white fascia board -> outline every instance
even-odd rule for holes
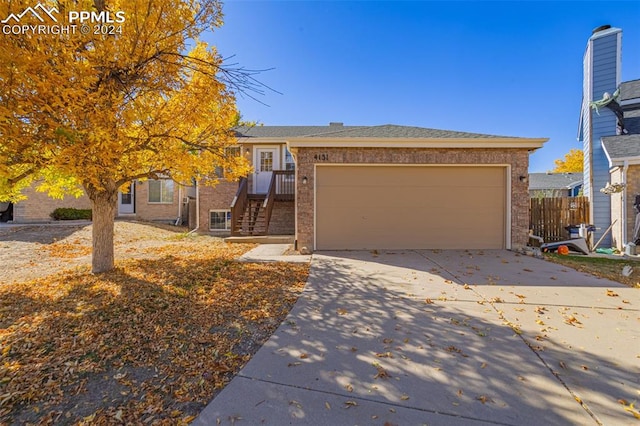
[[[541,148],[548,138],[398,138],[394,139],[386,138],[361,138],[354,137],[350,138],[292,138],[288,139],[288,145],[292,148],[474,148],[478,149],[485,148],[505,148],[536,149]]]
[[[620,167],[625,165],[626,162],[629,165],[640,165],[640,156],[634,156],[632,157],[622,157],[614,158],[613,160],[609,159],[610,167]]]
[[[609,163],[610,167],[614,166],[611,158],[610,155],[607,150],[603,140],[601,138],[600,143],[601,141],[601,145]]]
[[[238,137],[237,140],[238,144],[267,144],[271,145],[286,144],[288,139],[282,138],[268,138],[246,137]]]

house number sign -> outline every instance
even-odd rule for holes
[[[329,159],[329,155],[326,153],[318,153],[320,154],[315,154],[313,158],[314,158],[315,161],[328,161]]]

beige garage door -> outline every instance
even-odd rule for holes
[[[506,167],[441,166],[318,166],[316,172],[316,249],[374,249],[429,248],[458,249],[475,248],[498,249],[505,248],[506,218]]]

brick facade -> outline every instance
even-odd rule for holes
[[[215,210],[229,210],[232,202],[238,190],[238,182],[221,179],[218,184],[212,187],[201,185],[199,188],[199,219],[200,223],[199,232],[204,233],[211,233],[215,235],[224,236],[229,235],[230,231],[210,230],[210,211]],[[295,217],[294,213],[295,207],[293,202],[276,202],[273,208],[268,233],[271,235],[293,235],[295,227]],[[278,147],[278,159],[279,163],[278,170],[282,170],[285,166],[285,162],[282,143],[263,144],[259,145],[245,143],[241,145],[241,151],[243,156],[251,163],[253,162],[254,148],[257,146]],[[253,183],[253,174],[251,173],[247,176],[249,193],[255,193],[255,189]]]
[[[174,183],[173,199],[171,203],[157,203],[149,202],[149,180],[136,182],[135,205],[135,218],[144,221],[169,222],[175,222],[180,212],[179,203],[182,202],[181,197],[186,197],[186,189]]]
[[[15,204],[13,222],[18,223],[43,222],[52,220],[49,214],[57,208],[91,209],[91,203],[87,195],[77,198],[70,196],[66,196],[61,200],[52,198],[43,193],[35,191],[35,185],[24,190],[23,194],[28,198]],[[173,222],[177,219],[179,212],[179,205],[182,201],[180,197],[186,197],[187,188],[174,185],[173,203],[149,203],[148,196],[148,181],[138,181],[135,187],[135,214],[127,217],[145,221],[154,221]]]
[[[470,165],[491,164],[511,166],[511,227],[511,248],[524,247],[528,240],[529,218],[529,197],[527,181],[520,181],[519,176],[528,176],[529,153],[527,149],[463,149],[385,148],[299,148],[296,155],[296,169],[297,191],[296,195],[297,213],[297,245],[299,249],[313,250],[314,244],[314,165],[319,162],[315,158],[327,158],[326,164],[413,164],[454,165],[465,164]],[[302,184],[303,176],[307,178],[307,184]]]
[[[21,192],[28,198],[19,202],[14,205],[13,216],[13,222],[18,223],[41,222],[52,221],[50,214],[57,208],[66,208],[87,209],[91,209],[91,203],[88,197],[84,195],[78,198],[71,196],[65,196],[62,200],[49,197],[46,193],[37,192],[34,185]]]
[[[210,230],[210,210],[230,210],[230,206],[238,189],[238,183],[235,181],[227,181],[221,180],[215,187],[207,186],[199,186],[198,190],[199,202],[199,227],[198,232],[203,233],[213,232],[217,235],[229,235],[229,231]]]
[[[294,235],[295,231],[295,205],[293,201],[276,201],[274,204],[269,225],[268,234],[271,235]]]

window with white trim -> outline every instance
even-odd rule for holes
[[[167,179],[161,179],[159,180],[148,180],[148,202],[151,203],[169,204],[173,203],[174,191],[174,181]]]
[[[227,231],[231,229],[231,210],[210,210],[209,230]]]
[[[295,170],[295,163],[292,155],[290,151],[285,146],[285,166],[284,170]]]
[[[233,157],[239,157],[242,155],[241,146],[233,146],[231,147],[226,147],[224,150],[224,154],[226,158]],[[215,173],[218,178],[224,178],[226,174],[230,172],[230,170],[226,170],[220,166],[215,166]]]

